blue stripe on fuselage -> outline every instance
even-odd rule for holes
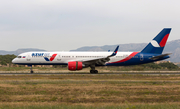
[[[149,63],[151,62],[163,60],[169,58],[169,56],[166,56],[162,58],[155,60],[149,59],[153,57],[153,56],[157,56],[161,54],[155,54],[143,53],[139,53],[137,54],[132,58],[124,62],[116,63],[106,63],[106,66],[122,66],[135,65]]]

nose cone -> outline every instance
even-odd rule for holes
[[[16,62],[16,58],[15,57],[12,61],[12,63],[16,64],[17,60]]]

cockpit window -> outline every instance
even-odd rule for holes
[[[17,56],[17,58],[21,58],[23,56]]]

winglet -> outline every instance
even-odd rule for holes
[[[111,57],[116,55],[118,51],[119,47],[119,45],[118,45],[112,54],[109,56],[107,57]]]

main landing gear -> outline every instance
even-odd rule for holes
[[[93,74],[97,74],[98,72],[98,70],[90,70],[90,73]]]
[[[98,72],[98,70],[95,70],[95,64],[94,66],[90,66],[91,70],[90,71],[91,74],[97,74]]]

